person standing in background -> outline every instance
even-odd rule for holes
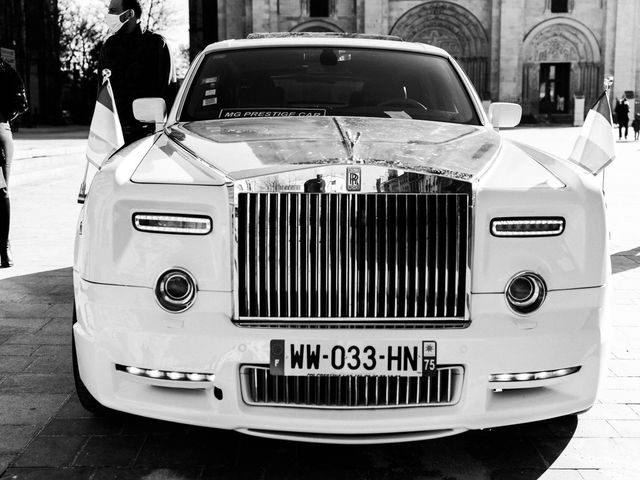
[[[622,97],[620,101],[616,106],[615,111],[617,119],[619,130],[619,139],[622,140],[622,131],[624,127],[624,137],[626,141],[628,135],[629,113],[630,109],[626,97]]]
[[[7,268],[13,266],[13,261],[9,241],[10,215],[10,203],[8,187],[11,163],[14,149],[11,128],[9,122],[27,110],[28,106],[24,85],[18,73],[0,57],[0,268]]]
[[[111,0],[108,9],[107,22],[111,35],[105,42],[100,52],[98,76],[101,85],[104,69],[109,69],[111,84],[126,145],[153,132],[155,126],[142,124],[134,118],[132,104],[135,99],[147,97],[160,97],[164,99],[169,110],[176,94],[176,80],[174,66],[168,46],[164,38],[158,34],[147,31],[143,32],[139,24],[142,11],[139,0]]]
[[[632,127],[634,131],[634,141],[638,141],[640,136],[640,113],[636,113],[632,122]]]

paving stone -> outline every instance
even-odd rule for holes
[[[9,339],[6,343],[15,344],[55,345],[71,345],[71,335],[56,335],[39,333],[37,334],[24,334],[15,336]]]
[[[18,425],[0,425],[0,454],[15,453],[22,451],[40,428],[36,426]]]
[[[68,328],[70,328],[73,311],[73,285],[70,283],[62,288],[55,292],[55,296],[62,296],[59,300],[60,303],[57,302],[53,305],[45,312],[45,316],[49,318],[53,317],[61,319],[65,321]]]
[[[80,403],[74,391],[70,396],[61,409],[57,412],[56,418],[95,418],[96,415],[86,410]]]
[[[59,467],[70,466],[83,445],[87,442],[87,437],[81,436],[47,437],[43,436],[38,436],[19,457],[13,466],[18,467]]]
[[[75,390],[72,375],[54,374],[40,374],[24,373],[22,374],[15,374],[7,378],[0,386],[0,393],[4,394],[11,393],[69,393]]]
[[[48,423],[40,435],[46,436],[93,435],[114,435],[122,432],[123,424],[123,419],[116,417],[91,417],[89,418],[54,418]]]
[[[186,434],[162,435],[150,435],[144,445],[136,462],[137,466],[175,467],[198,465],[214,465],[220,467],[231,466],[234,459],[233,450],[225,439],[228,435],[212,433],[207,437]]]
[[[152,468],[98,468],[91,480],[136,480],[140,479],[149,480],[194,480],[202,478],[219,480],[220,476],[209,476],[205,477],[201,476],[202,472],[202,468],[180,469]]]
[[[25,371],[25,373],[34,373],[49,374],[53,373],[64,374],[72,374],[72,357],[70,352],[69,354],[62,357],[56,356],[35,356]]]
[[[9,316],[5,317],[0,316],[0,328],[4,331],[5,327],[12,327],[23,328],[29,330],[37,330],[41,328],[49,321],[41,317],[39,318],[26,318]]]
[[[599,399],[604,403],[632,404],[640,404],[640,391],[630,390],[605,390],[599,394]]]
[[[640,419],[640,408],[638,412],[634,411],[633,407],[625,404],[597,403],[588,411],[579,415],[578,418],[593,419],[625,419],[629,420],[636,419]]]
[[[640,438],[640,418],[636,420],[609,420],[609,422],[614,429],[619,433],[621,437],[628,438]]]
[[[50,309],[52,304],[48,303],[27,303],[21,302],[19,303],[10,303],[2,305],[2,317],[5,318],[18,319],[22,318],[26,320],[36,318],[44,318],[46,311]]]
[[[66,336],[71,336],[72,332],[72,325],[70,320],[66,319],[59,319],[50,319],[48,323],[43,326],[40,332],[47,334]]]
[[[607,377],[604,382],[603,387],[607,390],[640,390],[640,376],[633,377],[621,376],[617,376],[615,377]]]
[[[55,345],[57,344],[41,345],[37,345],[33,355],[40,356],[55,356],[59,357],[64,356],[72,356],[72,350],[70,342],[69,345],[63,344]]]
[[[57,394],[0,394],[0,425],[32,425],[43,424],[53,416],[69,395]]]
[[[618,376],[633,377],[640,377],[640,360],[613,360],[608,363],[609,368]]]
[[[159,420],[133,415],[123,414],[123,434],[176,435],[185,435],[194,429],[199,430],[198,428],[178,423]],[[210,429],[202,429],[209,431],[213,431]]]
[[[582,480],[582,476],[577,470],[569,469],[550,469],[541,474],[538,480]]]
[[[583,480],[636,480],[638,477],[638,469],[627,469],[629,470],[611,468],[613,469],[605,469],[578,470],[581,475]]]
[[[31,357],[26,356],[4,355],[0,355],[0,373],[6,373],[23,372],[27,367],[33,360]]]
[[[547,463],[552,467],[558,469],[583,469],[612,468],[619,467],[629,460],[625,458],[624,450],[619,448],[616,442],[622,439],[606,438],[575,438],[566,444],[561,451],[557,451],[557,446],[552,446],[548,438],[534,439],[534,444]]]
[[[541,478],[545,471],[544,469],[526,469],[506,468],[504,469],[500,469],[494,470],[489,473],[482,474],[477,478],[491,480],[512,480],[517,479],[528,480],[532,480]],[[439,477],[436,476],[432,477],[425,477],[428,478],[448,478],[446,477]]]
[[[573,431],[560,428],[553,424],[549,426],[551,431],[554,435],[563,436],[568,436],[574,438],[594,438],[598,437],[607,438],[619,437],[620,435],[617,430],[613,428],[607,420],[595,419],[580,419],[577,424],[577,427]]]
[[[129,436],[120,435],[116,436],[107,436],[91,437],[77,457],[74,463],[77,466],[132,466],[145,440],[145,436]],[[52,438],[66,438],[64,437],[49,437]]]
[[[10,464],[13,460],[14,457],[11,455],[4,455],[0,454],[0,477],[5,478],[2,474],[6,471]]]
[[[48,468],[10,468],[2,479],[11,480],[87,480],[91,478],[94,472],[94,469],[82,468],[62,468],[58,469]]]
[[[26,345],[4,344],[0,344],[0,355],[8,355],[29,356],[39,347],[36,345]]]

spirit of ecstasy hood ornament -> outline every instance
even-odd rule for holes
[[[355,154],[355,150],[359,141],[361,137],[361,132],[354,133],[347,129],[342,127],[338,121],[334,117],[334,122],[339,132],[342,137],[343,143],[348,154],[350,163],[362,163],[362,160]]]

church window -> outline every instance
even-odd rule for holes
[[[568,13],[569,9],[569,1],[567,0],[551,0],[551,4],[550,7],[551,13]]]
[[[309,17],[329,17],[329,0],[309,0]]]

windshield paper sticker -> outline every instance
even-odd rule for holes
[[[259,108],[257,109],[244,108],[240,109],[221,109],[219,116],[220,119],[236,118],[287,117],[316,116],[325,116],[327,110],[323,109],[308,109],[286,108]]]

